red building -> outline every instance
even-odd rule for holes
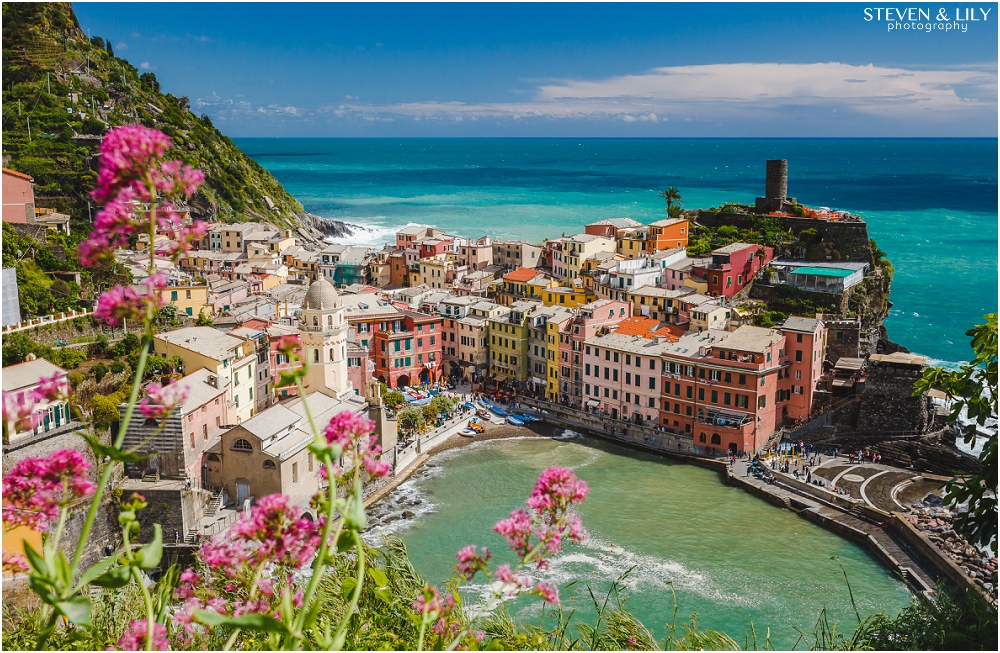
[[[401,319],[397,318],[384,328],[375,332],[373,354],[375,361],[375,377],[391,388],[429,383],[433,384],[440,380],[442,373],[442,351],[443,329],[441,316],[402,310]]]
[[[692,268],[692,275],[705,278],[708,284],[708,295],[715,296],[732,297],[750,282],[756,273],[773,259],[773,249],[765,246],[743,243],[734,243],[712,251],[712,264]]]
[[[426,238],[418,242],[420,253],[420,258],[426,258],[435,256],[439,254],[449,253],[453,253],[455,249],[454,244],[454,240],[450,238],[444,237]]]

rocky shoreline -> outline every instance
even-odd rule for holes
[[[908,518],[909,522],[922,532],[940,549],[950,558],[982,589],[994,597],[997,597],[997,559],[976,549],[965,541],[953,528],[955,516],[953,512],[941,504],[940,498],[931,496],[924,499],[922,504],[914,505]]]

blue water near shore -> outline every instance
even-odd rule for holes
[[[866,218],[872,236],[895,266],[890,319],[886,323],[891,339],[938,362],[955,362],[969,359],[967,331],[984,313],[997,311],[998,212],[997,145],[996,139],[896,139],[874,140],[822,139],[237,139],[235,143],[272,173],[310,212],[367,227],[350,241],[376,245],[387,242],[396,228],[410,224],[433,225],[459,235],[537,240],[581,231],[586,222],[625,215],[647,223],[665,215],[658,191],[673,185],[681,190],[686,208],[718,206],[727,201],[750,202],[763,192],[765,159],[789,159],[789,194],[805,204],[849,210]]]

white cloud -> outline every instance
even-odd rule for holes
[[[116,51],[121,51],[129,49],[127,43],[123,42],[119,42],[113,46]]]
[[[149,62],[148,62],[143,61],[140,65],[140,69],[145,70],[150,70],[151,66]]]
[[[565,80],[538,86],[531,101],[480,103],[427,101],[382,105],[350,103],[339,107],[338,115],[356,114],[448,119],[495,118],[519,120],[526,118],[567,119],[615,119],[630,123],[666,121],[671,116],[704,120],[746,116],[748,111],[778,113],[792,109],[842,109],[868,115],[953,119],[972,109],[997,110],[997,71],[975,66],[946,69],[905,69],[870,65],[862,66],[831,62],[806,64],[750,63],[683,66],[657,68],[642,74],[616,76],[600,80]]]

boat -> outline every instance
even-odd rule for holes
[[[478,432],[470,428],[464,428],[458,434],[464,437],[474,438]]]
[[[489,419],[490,415],[489,411],[484,408],[479,408],[477,411],[477,415],[481,418],[485,419]]]
[[[467,424],[467,428],[480,433],[485,431],[485,427],[474,420],[469,420],[471,421]]]
[[[507,412],[498,406],[492,405],[488,408],[496,415],[502,418],[506,418],[509,414]]]
[[[541,418],[525,413],[515,415],[520,419],[526,422],[537,422],[541,421]]]
[[[524,426],[524,421],[512,415],[506,417],[507,423],[514,426]]]

